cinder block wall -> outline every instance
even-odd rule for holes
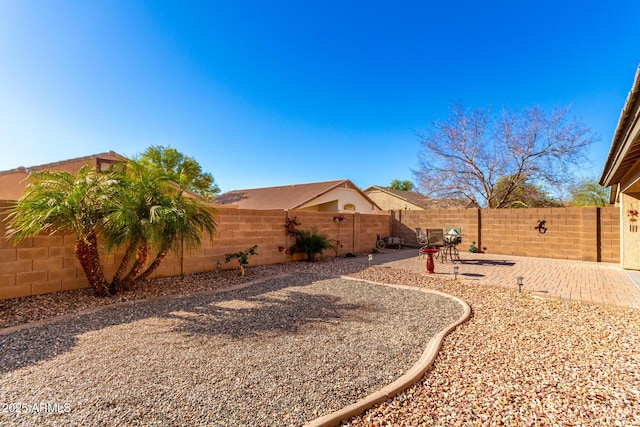
[[[507,209],[480,210],[476,209],[454,210],[398,211],[392,215],[397,222],[391,229],[408,242],[415,242],[415,228],[436,228],[461,227],[463,236],[461,249],[466,251],[473,240],[485,253],[503,254],[588,261],[620,262],[620,248],[619,209],[614,207],[599,208],[593,207],[575,208]],[[545,220],[547,229],[546,234],[540,234],[535,228],[539,220]]]
[[[5,237],[6,226],[5,222],[0,222],[0,299],[4,299],[87,287],[88,285],[84,272],[80,266],[75,255],[75,239],[70,235],[55,234],[38,236],[30,239],[26,239],[15,245]],[[109,263],[109,259],[105,257],[105,262]],[[0,216],[0,220],[5,218]]]
[[[619,208],[570,208],[489,210],[467,209],[461,210],[395,211],[372,214],[344,214],[344,221],[334,221],[338,214],[323,212],[268,210],[242,210],[220,206],[215,213],[217,231],[213,238],[204,237],[201,248],[185,248],[181,254],[170,254],[157,270],[155,277],[168,277],[216,270],[216,262],[220,261],[222,269],[238,268],[237,261],[224,263],[224,254],[242,250],[258,244],[258,255],[249,258],[250,266],[296,261],[300,256],[290,258],[284,250],[294,244],[294,239],[286,235],[284,226],[287,216],[297,218],[300,230],[314,230],[325,235],[334,242],[340,241],[342,247],[324,252],[324,257],[341,256],[348,252],[367,252],[375,246],[377,235],[403,237],[407,245],[416,244],[415,229],[461,227],[463,236],[461,249],[466,251],[472,240],[487,253],[619,263],[620,250]],[[25,240],[16,245],[5,238],[4,214],[0,214],[0,299],[4,299],[88,287],[88,282],[75,256],[75,239],[73,235],[43,235]],[[122,256],[122,251],[112,254],[101,254],[107,279],[112,277]],[[540,234],[534,228],[541,219],[546,220],[547,234]],[[8,206],[8,202],[0,202],[0,211]]]
[[[601,262],[607,262],[620,263],[620,241],[621,237],[620,222],[620,210],[616,207],[610,207],[606,208],[601,208],[600,210]]]
[[[397,235],[405,240],[405,244],[413,244],[417,245],[416,232],[416,228],[421,228],[424,233],[428,229],[435,229],[460,228],[463,235],[463,246],[467,246],[473,241],[478,241],[480,223],[478,219],[479,209],[445,209],[441,210],[406,210],[396,211],[393,216],[398,223],[392,227]]]
[[[218,260],[222,269],[238,268],[237,260],[225,263],[224,254],[246,249],[258,244],[257,255],[249,258],[250,266],[279,263],[295,260],[302,257],[288,257],[285,250],[296,242],[285,234],[286,216],[295,217],[301,224],[297,229],[312,230],[324,234],[335,243],[338,239],[342,246],[324,253],[324,257],[341,256],[348,252],[366,252],[375,247],[377,233],[385,236],[390,234],[390,215],[386,212],[368,215],[360,214],[344,214],[344,221],[334,222],[335,213],[273,210],[244,210],[219,206],[214,215],[218,230],[211,239],[207,236],[203,237],[202,244],[198,249],[185,247],[181,254],[169,254],[156,271],[155,277],[169,277],[215,270]],[[73,235],[43,235],[25,240],[16,245],[6,239],[5,215],[0,213],[0,299],[4,299],[89,287],[88,282],[75,254],[75,239]],[[101,253],[105,275],[109,280],[114,274],[123,255],[123,250],[111,254]],[[8,202],[0,202],[0,211],[8,206]]]

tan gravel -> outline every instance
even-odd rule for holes
[[[360,262],[354,262],[349,259],[330,258],[316,263],[298,262],[294,263],[249,267],[245,276],[240,276],[237,270],[221,271],[219,275],[215,273],[206,273],[174,278],[164,278],[147,281],[128,291],[123,291],[114,296],[105,298],[96,298],[92,289],[83,289],[5,300],[0,300],[0,328],[16,325],[113,304],[161,296],[185,294],[226,288],[272,275],[297,273],[346,274],[362,270],[365,266]]]
[[[122,300],[138,299],[150,295],[200,291],[214,286],[227,287],[237,282],[277,273],[308,272],[352,275],[358,278],[434,289],[464,299],[473,309],[473,317],[447,337],[435,363],[420,382],[399,395],[344,423],[348,426],[516,426],[640,426],[640,311],[533,298],[529,293],[464,283],[381,267],[366,268],[363,264],[345,258],[312,264],[303,263],[249,268],[249,277],[240,279],[230,272],[215,280],[168,280],[156,281],[116,298]],[[93,298],[86,290],[69,293],[0,302],[0,320],[6,326],[112,302]],[[65,294],[74,297],[71,303]]]
[[[350,426],[634,426],[640,426],[640,311],[533,298],[526,293],[465,283],[425,281],[425,276],[376,267],[354,275],[360,278],[432,288],[463,299],[472,307],[473,315],[470,321],[460,326],[448,336],[434,364],[421,381],[404,392],[344,424]]]
[[[78,313],[27,328],[9,328],[0,333],[0,403],[7,403],[6,413],[0,413],[0,425],[13,422],[26,426],[59,425],[162,425],[295,426],[340,409],[388,385],[415,365],[431,337],[462,316],[463,305],[441,294],[421,292],[405,287],[393,287],[323,275],[298,272],[219,292],[200,292],[189,296],[140,300],[134,304],[117,304],[95,311]],[[183,280],[193,289],[204,287],[214,279],[204,274]],[[296,269],[315,269],[317,265],[289,267]]]

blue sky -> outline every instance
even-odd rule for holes
[[[348,178],[362,188],[372,185],[388,185],[392,179],[412,179],[420,146],[415,131],[425,131],[436,120],[446,118],[452,101],[462,101],[469,107],[522,108],[536,104],[548,110],[557,105],[573,104],[572,113],[600,136],[580,173],[599,177],[622,108],[640,60],[640,33],[637,29],[640,1],[437,2],[343,1],[200,2],[112,0],[0,0],[0,170],[46,163],[112,150],[131,157],[151,145],[169,145],[197,159],[206,171],[211,172],[223,191],[247,188]]]

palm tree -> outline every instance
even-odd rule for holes
[[[146,278],[155,271],[170,250],[177,251],[186,245],[190,247],[199,247],[201,243],[201,238],[205,233],[212,237],[215,230],[216,225],[211,214],[202,203],[195,199],[186,197],[181,192],[177,192],[171,202],[172,203],[163,210],[163,228],[158,235],[162,239],[159,239],[159,248],[156,256],[154,260],[145,271],[136,278],[136,280],[142,280]]]
[[[200,245],[203,234],[207,233],[212,237],[216,225],[211,214],[200,200],[186,197],[181,186],[160,168],[155,168],[130,159],[107,174],[98,172],[86,165],[75,176],[68,172],[38,171],[30,175],[30,183],[21,199],[9,209],[9,227],[7,233],[16,242],[46,232],[73,232],[76,237],[76,254],[90,283],[97,295],[104,296],[116,293],[119,288],[126,288],[152,274],[170,250],[176,250],[184,244],[196,247]],[[111,283],[106,280],[100,260],[98,238],[103,240],[107,249],[112,250],[125,246],[125,252]],[[155,257],[146,270],[149,254],[155,252]]]
[[[23,196],[9,210],[7,235],[13,238],[15,243],[27,238],[33,237],[43,232],[51,234],[58,232],[73,232],[76,238],[75,252],[90,284],[98,296],[105,296],[111,293],[108,283],[104,276],[99,254],[98,239],[104,229],[103,219],[118,186],[118,182],[112,174],[99,173],[87,165],[79,170],[76,175],[63,171],[33,171],[29,176],[30,183],[27,187]]]
[[[112,208],[106,217],[105,241],[108,250],[126,246],[125,253],[111,283],[111,289],[115,292],[119,287],[128,288],[147,262],[149,242],[154,240],[156,225],[153,224],[154,214],[163,203],[163,191],[165,184],[168,180],[164,175],[155,172],[130,159],[126,164],[121,164],[115,169],[120,181],[118,192],[112,203]],[[135,259],[131,268],[127,271],[128,266],[135,254]]]
[[[215,224],[211,215],[198,200],[185,197],[182,188],[173,180],[171,176],[160,169],[135,160],[129,160],[125,167],[119,170],[122,182],[119,194],[107,219],[108,226],[105,235],[108,249],[127,245],[126,251],[112,282],[112,290],[120,287],[127,288],[136,282],[145,279],[155,271],[170,250],[177,250],[182,242],[195,246],[200,246],[202,233],[207,232],[211,237],[215,229]],[[156,256],[149,266],[143,271],[149,257],[149,252],[156,250]],[[135,254],[135,260],[130,270],[126,271],[129,262]]]

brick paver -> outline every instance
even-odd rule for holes
[[[460,252],[461,261],[454,264],[450,261],[443,263],[436,259],[435,266],[436,274],[452,276],[454,265],[459,267],[458,279],[489,285],[517,289],[516,276],[523,276],[523,290],[527,290],[540,297],[549,298],[557,298],[591,304],[636,308],[640,308],[640,292],[621,267],[617,264],[502,255]],[[374,255],[373,264],[384,265],[426,274],[425,259],[417,256],[417,250],[410,249]]]

